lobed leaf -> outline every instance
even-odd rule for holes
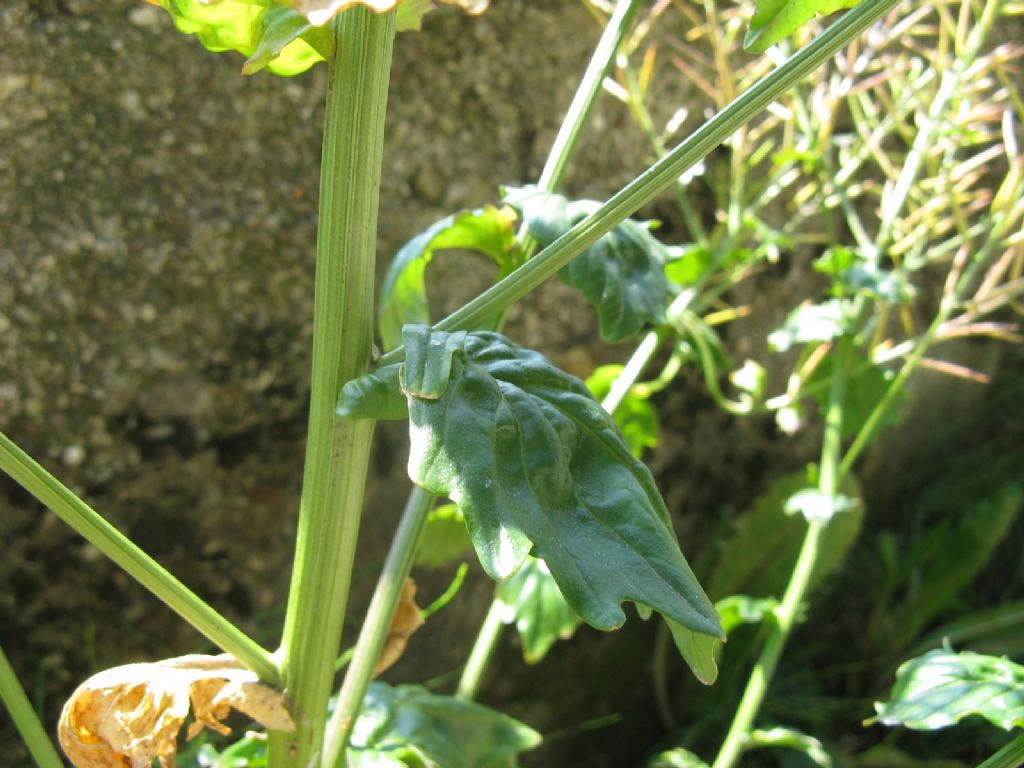
[[[748,53],[763,53],[767,48],[791,35],[804,24],[819,14],[827,15],[841,9],[854,7],[861,0],[756,0],[755,9],[743,46]]]
[[[451,249],[475,251],[488,257],[500,267],[499,277],[504,277],[521,262],[521,254],[515,243],[515,215],[511,209],[488,206],[482,209],[462,212],[440,220],[402,246],[389,266],[380,289],[378,320],[381,337],[386,351],[396,348],[402,344],[402,327],[408,324],[429,324],[430,320],[425,279],[426,270],[436,252]]]
[[[900,725],[916,730],[933,730],[953,725],[969,715],[979,715],[1006,731],[1024,725],[1024,667],[1005,659],[965,651],[958,653],[945,649],[937,649],[900,665],[889,701],[875,703],[877,716],[870,721],[892,726]]]
[[[514,623],[522,644],[524,660],[530,665],[541,661],[552,645],[559,639],[568,640],[582,621],[565,600],[545,563],[541,560],[530,557],[515,574],[498,586],[497,599],[509,609],[509,623]]]
[[[422,686],[412,685],[391,686],[375,681],[370,686],[354,726],[347,758],[350,767],[381,768],[387,766],[429,768],[496,768],[512,765],[515,755],[539,746],[542,738],[536,731],[509,717],[478,704],[432,693]]]
[[[671,296],[665,268],[671,257],[669,249],[651,235],[652,224],[626,219],[559,271],[559,278],[582,293],[597,309],[601,336],[611,342],[623,341],[635,335],[647,324],[663,324],[665,310]],[[504,202],[519,211],[531,235],[543,246],[549,245],[601,206],[596,201],[570,201],[565,197],[532,188],[508,190]]]
[[[579,380],[557,369],[540,354],[519,348],[495,332],[468,333],[451,358],[451,377],[439,398],[427,399],[408,392],[411,444],[409,476],[430,493],[449,496],[461,509],[483,568],[498,581],[518,571],[529,553],[545,561],[566,601],[588,623],[603,630],[618,627],[626,620],[620,603],[629,600],[646,605],[696,632],[721,637],[717,616],[681,552],[650,471],[630,454],[613,422]],[[432,356],[449,354],[448,334],[407,328],[404,337],[408,357],[429,366]],[[344,415],[376,415],[362,394],[373,389],[355,381],[345,386],[338,411]],[[404,371],[404,381],[419,381],[419,371]]]

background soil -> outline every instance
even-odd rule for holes
[[[0,427],[181,579],[270,647],[276,643],[288,581],[305,431],[318,163],[324,81],[323,68],[296,79],[240,78],[238,57],[204,53],[193,39],[176,34],[161,10],[126,0],[4,0],[0,19]],[[476,20],[445,11],[428,17],[425,32],[399,40],[388,120],[380,247],[382,264],[410,237],[451,211],[495,201],[498,186],[534,180],[600,29],[578,0],[495,0],[492,11]],[[111,665],[208,649],[199,636],[4,477],[0,479],[0,644],[51,724],[64,698],[87,673]],[[524,669],[513,637],[507,636],[482,697],[557,739],[524,762],[533,765],[635,766],[668,732],[655,713],[650,681],[654,625],[633,619],[617,634],[582,630],[535,669]],[[769,420],[734,420],[714,409],[694,376],[684,376],[662,398],[665,438],[650,459],[692,560],[727,510],[743,509],[774,476],[811,461],[815,434],[783,439]],[[997,378],[989,389],[925,377],[915,385],[929,394],[914,426],[871,458],[867,480],[877,509],[890,511],[979,443],[1019,456],[1021,354],[964,348]],[[572,291],[551,283],[512,313],[507,333],[579,374],[629,352],[597,344],[593,314]],[[407,491],[403,429],[383,424],[378,431],[361,538],[352,616],[365,603]],[[622,107],[605,98],[565,185],[573,196],[603,198],[633,177],[647,162],[643,139]],[[389,680],[420,681],[458,674],[492,590],[477,568],[458,601],[419,633]],[[759,344],[807,276],[795,265],[758,286],[761,321],[737,327],[729,342],[741,350]],[[490,276],[474,262],[438,264],[439,312],[476,292]],[[0,767],[30,762],[5,716],[0,718]],[[450,572],[417,574],[422,596],[433,597],[449,582]],[[670,204],[657,204],[644,213],[664,219],[669,240],[675,225]],[[944,409],[942,441],[931,440],[935,402]],[[671,686],[685,675],[673,659]],[[681,104],[685,94],[671,92],[664,103]]]

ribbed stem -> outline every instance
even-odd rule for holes
[[[281,650],[282,669],[298,729],[286,743],[278,736],[271,741],[271,766],[319,767],[329,700],[351,579],[374,421],[343,421],[334,415],[341,384],[367,371],[372,351],[373,288],[380,179],[388,82],[395,29],[395,13],[375,14],[363,6],[355,6],[336,17],[337,58],[329,63],[326,117],[322,157],[315,293],[310,417],[295,558]]]

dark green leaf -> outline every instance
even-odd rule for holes
[[[345,384],[340,395],[337,411],[338,416],[353,419],[367,418],[400,420],[408,417],[407,400],[400,387],[401,363],[382,367],[371,373],[353,380]]]
[[[264,68],[278,75],[298,75],[333,52],[333,38],[327,30],[317,31],[304,16],[274,0],[221,0],[213,4],[200,0],[157,0],[158,4],[170,13],[178,29],[185,34],[194,34],[207,49],[217,52],[231,50],[239,52],[248,58],[243,71],[250,74]]]
[[[562,372],[537,353],[519,348],[497,333],[467,333],[464,345],[452,356],[450,381],[438,400],[409,396],[411,448],[410,477],[431,493],[448,496],[461,508],[481,563],[492,577],[501,580],[514,574],[529,553],[544,559],[568,604],[588,623],[603,630],[618,627],[626,620],[620,604],[626,600],[643,603],[698,632],[720,636],[717,617],[678,547],[665,507],[648,469],[631,455],[612,420],[580,381]],[[404,338],[406,349],[423,348],[409,357],[429,364],[430,354],[448,354],[447,334],[436,332],[427,336],[407,327]],[[350,391],[373,390],[356,382],[346,386],[343,407]],[[356,397],[348,404],[347,413],[364,412]],[[419,380],[418,371],[405,372],[405,380]]]
[[[657,412],[647,399],[637,396],[634,390],[630,390],[615,409],[613,417],[633,455],[639,458],[645,449],[657,446],[660,429]],[[623,371],[623,366],[619,365],[599,366],[586,381],[586,385],[597,400],[603,400],[608,394],[613,383]]]
[[[404,245],[396,255],[389,267],[381,286],[379,302],[379,324],[381,337],[386,351],[401,346],[402,327],[407,324],[430,324],[425,276],[427,267],[436,253],[445,249],[474,251],[486,255],[500,267],[499,277],[505,276],[520,263],[521,256],[515,242],[515,214],[509,209],[489,206],[479,210],[462,212],[438,221]]]
[[[481,705],[435,694],[420,686],[412,685],[391,686],[375,681],[370,686],[353,729],[348,758],[350,766],[414,766],[418,768],[497,768],[514,764],[514,755],[534,748],[541,743],[541,736],[522,723]]]
[[[510,578],[498,586],[497,599],[510,609],[509,621],[514,623],[520,637],[525,661],[530,664],[540,662],[557,639],[568,639],[573,635],[581,620],[565,600],[544,562],[535,558],[528,558],[522,567]]]
[[[420,543],[416,559],[416,564],[431,567],[442,567],[465,556],[473,549],[463,517],[454,504],[444,504],[430,511]]]
[[[709,592],[714,596],[748,594],[757,597],[781,596],[789,579],[807,529],[807,523],[804,517],[786,514],[784,507],[787,500],[809,486],[805,473],[795,473],[776,480],[765,494],[760,497],[749,511],[736,520],[734,531],[725,543],[709,581]],[[859,503],[852,510],[836,515],[823,534],[820,550],[810,584],[816,585],[842,564],[846,554],[858,536],[863,518],[863,506]],[[849,474],[843,485],[842,492],[852,498],[860,498],[855,482]]]
[[[1024,725],[1024,667],[1002,658],[981,655],[966,651],[958,653],[943,649],[937,649],[905,663],[899,668],[889,701],[875,704],[877,715],[872,721],[891,726],[901,725],[916,730],[933,730],[953,725],[969,715],[979,714],[995,725],[1007,730]]]
[[[841,9],[855,6],[861,0],[757,0],[755,13],[751,20],[750,27],[744,41],[744,50],[750,53],[762,53],[770,46],[788,37],[817,14],[829,14]]]
[[[626,219],[559,272],[559,277],[567,284],[578,289],[597,308],[601,336],[612,342],[623,341],[635,335],[647,324],[662,324],[670,293],[664,267],[670,259],[669,250],[651,235],[651,224]],[[561,196],[542,192],[534,188],[509,190],[505,202],[520,212],[531,235],[543,246],[547,246],[601,206],[596,201],[570,201]]]

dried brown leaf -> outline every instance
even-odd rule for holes
[[[196,721],[188,729],[188,739],[207,727],[227,734],[230,729],[222,723],[232,708],[242,712],[269,729],[291,732],[295,729],[282,693],[259,682],[257,676],[229,656],[189,655],[157,662],[125,665],[100,672],[79,686],[65,705],[59,723],[59,740],[66,754],[76,768],[148,768],[156,758],[163,768],[173,768],[178,735],[191,708]]]
[[[398,606],[397,606],[381,656],[374,670],[375,678],[396,663],[403,653],[410,637],[424,622],[418,606],[415,602],[416,586],[412,578],[407,578],[404,585]]]

